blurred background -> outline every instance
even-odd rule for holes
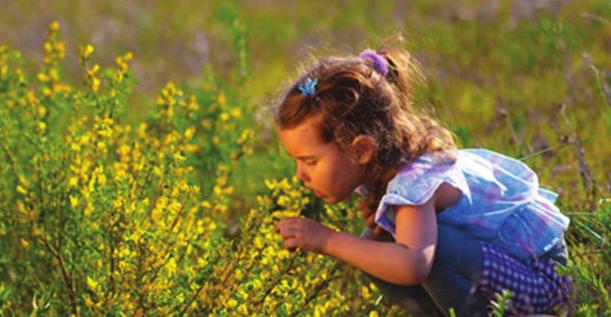
[[[269,193],[263,180],[280,179],[294,174],[293,162],[280,147],[266,107],[279,96],[279,92],[312,57],[330,54],[356,55],[365,48],[376,48],[385,37],[403,35],[407,47],[422,63],[429,82],[417,105],[440,119],[453,132],[460,147],[484,147],[515,157],[536,170],[541,185],[560,194],[557,205],[572,221],[566,235],[574,265],[569,272],[576,282],[574,315],[597,316],[609,310],[609,277],[611,208],[611,0],[370,1],[281,1],[259,0],[231,1],[66,1],[0,0],[0,54],[8,49],[26,60],[10,67],[25,67],[33,85],[15,83],[16,99],[27,105],[29,101],[19,95],[42,88],[43,46],[51,20],[59,22],[66,55],[60,68],[77,91],[90,92],[78,54],[89,43],[95,48],[88,63],[99,63],[106,78],[111,79],[116,57],[132,51],[135,58],[130,62],[129,84],[135,77],[135,85],[128,95],[126,110],[116,117],[117,123],[136,127],[145,121],[155,126],[163,109],[164,99],[156,100],[164,87],[178,87],[189,94],[195,92],[203,106],[195,114],[196,143],[203,149],[192,156],[196,172],[192,181],[201,185],[206,198],[223,186],[236,186],[222,195],[222,206],[228,210],[227,235],[218,235],[209,253],[239,245],[249,247],[240,234],[240,222],[257,203],[255,195]],[[46,152],[37,146],[23,147],[21,143],[36,122],[6,102],[0,106],[19,127],[2,131],[17,152],[23,152],[19,164],[31,166],[29,158]],[[31,272],[40,273],[49,266],[32,251],[33,261],[9,261],[11,254],[24,255],[12,240],[3,240],[7,256],[0,256],[0,264],[12,265],[10,281],[20,280]],[[37,129],[65,133],[66,125],[54,112],[81,107],[75,99],[43,100],[55,116],[45,117],[49,124]],[[2,167],[14,179],[4,178],[7,194],[0,191],[6,217],[0,217],[0,234],[5,234],[2,221],[20,216],[12,210],[15,203],[2,197],[22,197],[14,191],[18,177],[3,163]],[[28,311],[38,274],[32,274],[34,282],[16,286],[24,300],[17,302]],[[355,233],[364,220],[335,215]],[[109,95],[108,89],[88,96],[87,112],[100,103],[96,96]],[[240,132],[255,131],[253,143],[240,144]],[[250,224],[259,223],[266,216],[251,213]],[[3,298],[9,298],[0,280],[0,310]],[[176,131],[185,132],[184,121],[177,120]],[[352,284],[351,298],[363,298]],[[57,170],[68,162],[50,160]],[[221,163],[233,164],[230,171],[220,169]],[[343,298],[347,290],[337,286],[336,291]],[[103,280],[105,271],[90,270]],[[311,209],[322,212],[324,208],[316,202]],[[219,253],[218,261],[225,261],[228,253]],[[354,281],[346,275],[337,281]],[[213,217],[224,213],[210,209]],[[48,186],[50,193],[62,187]],[[29,237],[28,226],[24,226],[24,236]],[[75,234],[75,241],[88,241]],[[76,228],[84,223],[75,218]],[[77,242],[73,250],[83,250]],[[24,249],[30,243],[21,239]],[[37,286],[47,293],[48,286]],[[145,183],[145,189],[157,190]],[[231,286],[227,294],[234,296]]]
[[[567,197],[590,197],[580,202],[593,204],[596,198],[606,197],[610,188],[610,146],[611,119],[609,114],[611,65],[611,2],[590,0],[576,1],[549,0],[433,1],[293,1],[250,0],[246,1],[2,1],[0,13],[0,42],[22,52],[33,68],[42,64],[42,45],[47,24],[55,19],[60,22],[66,47],[67,76],[75,83],[82,81],[83,72],[78,62],[78,48],[90,42],[96,48],[93,57],[103,67],[113,65],[115,56],[130,51],[135,54],[131,65],[136,78],[135,92],[130,96],[128,119],[134,122],[141,120],[153,105],[155,96],[167,81],[193,87],[201,85],[207,71],[222,79],[253,106],[263,108],[277,93],[279,87],[294,76],[298,65],[308,59],[309,54],[357,54],[364,48],[377,46],[384,37],[401,33],[406,39],[407,46],[423,63],[430,81],[429,101],[433,110],[456,134],[462,147],[487,147],[521,158],[537,169],[543,182]],[[260,136],[264,142],[270,141],[269,122],[264,114],[257,123],[264,127]],[[568,198],[565,203],[570,204],[576,201]],[[271,172],[263,167],[262,174]]]

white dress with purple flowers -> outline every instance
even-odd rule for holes
[[[442,183],[447,183],[460,190],[462,194],[458,203],[437,214],[437,223],[461,229],[481,240],[484,260],[480,292],[490,299],[502,289],[512,290],[513,309],[518,313],[546,312],[564,299],[569,283],[568,278],[561,278],[553,270],[555,262],[548,259],[541,261],[537,259],[561,241],[569,223],[569,218],[560,213],[554,204],[557,194],[539,187],[537,175],[521,161],[485,149],[463,149],[454,151],[455,159],[445,153],[428,153],[404,165],[393,179],[388,183],[386,194],[382,197],[375,216],[376,223],[395,236],[395,217],[392,205],[424,205]]]
[[[428,153],[404,165],[394,178],[388,184],[386,194],[382,197],[375,216],[376,223],[395,236],[395,216],[391,205],[422,205],[430,199],[440,185],[445,182],[460,190],[462,194],[459,203],[448,208],[438,215],[438,222],[463,229],[482,239],[502,248],[512,255],[521,259],[529,259],[545,253],[561,238],[569,223],[569,219],[560,213],[554,202],[557,195],[550,191],[539,187],[538,179],[535,173],[523,163],[515,159],[485,149],[464,149],[455,151],[456,161],[446,155]]]

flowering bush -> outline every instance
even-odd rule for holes
[[[96,49],[88,44],[81,48],[80,61],[85,73],[83,86],[74,86],[64,80],[61,63],[65,53],[58,22],[49,25],[42,70],[32,77],[19,53],[0,47],[0,142],[2,157],[0,168],[0,309],[1,314],[18,315],[43,313],[51,315],[249,315],[324,315],[351,312],[369,313],[376,307],[383,312],[389,308],[380,304],[380,297],[374,286],[355,282],[361,274],[329,258],[301,252],[290,253],[282,248],[281,239],[273,233],[273,225],[281,216],[305,214],[318,217],[331,226],[340,226],[356,231],[354,207],[323,207],[292,180],[265,181],[263,194],[257,197],[255,206],[238,219],[237,232],[227,226],[229,204],[234,187],[229,177],[236,165],[252,153],[254,133],[243,118],[251,114],[245,106],[231,107],[220,85],[206,83],[196,91],[183,91],[171,82],[163,88],[150,117],[134,126],[123,123],[127,99],[134,81],[129,66],[132,53],[117,56],[115,67],[104,69],[91,61]]]
[[[242,180],[241,168],[268,165],[284,171],[288,161],[262,138],[253,122],[253,107],[245,105],[244,91],[219,81],[210,71],[201,86],[188,89],[170,82],[160,92],[149,115],[129,125],[126,113],[135,81],[129,63],[134,57],[129,51],[117,57],[112,67],[102,67],[96,63],[94,46],[87,44],[80,48],[79,61],[83,71],[82,84],[71,83],[64,77],[66,48],[60,36],[60,24],[52,22],[43,46],[44,55],[41,68],[27,64],[18,52],[0,45],[0,316],[43,315],[56,316],[141,315],[390,315],[404,313],[387,303],[376,288],[362,279],[360,272],[333,259],[301,252],[290,253],[282,249],[280,237],[272,234],[275,221],[286,215],[314,217],[331,227],[358,233],[362,226],[352,205],[324,206],[291,179]],[[554,190],[564,193],[561,207],[573,221],[567,233],[571,258],[563,273],[572,275],[575,290],[568,314],[603,315],[611,305],[608,294],[610,206],[604,187],[606,148],[598,142],[609,126],[609,110],[591,105],[607,104],[603,65],[607,60],[600,45],[605,33],[593,3],[587,2],[582,25],[558,24],[558,32],[543,32],[528,21],[506,29],[508,17],[487,21],[484,29],[478,21],[422,23],[419,17],[410,28],[432,36],[417,44],[424,51],[435,63],[445,74],[431,96],[457,125],[452,128],[465,146],[492,146],[506,152],[526,157],[541,173],[541,179],[553,179]],[[240,61],[230,73],[241,75],[238,86],[248,82],[244,27],[232,12],[220,10],[218,14],[230,25],[227,29]],[[537,106],[570,95],[572,111],[570,121],[561,107],[553,130],[528,122],[527,115],[541,115]],[[589,122],[578,131],[597,174],[591,174],[573,123]],[[480,78],[499,78],[508,85],[481,85]],[[493,313],[503,316],[502,295]],[[430,7],[422,7],[407,11],[419,16]],[[472,116],[473,111],[485,111],[479,121]],[[502,115],[492,121],[495,104]],[[258,170],[247,173],[252,178],[265,174]],[[453,43],[457,37],[475,45]],[[562,150],[574,148],[574,158]],[[259,196],[243,189],[255,187]],[[481,61],[473,68],[472,55]],[[532,45],[533,41],[558,45]],[[592,51],[596,64],[584,51]],[[546,149],[536,153],[540,142]],[[274,51],[275,62],[283,58]],[[503,104],[512,106],[508,115]],[[559,154],[544,154],[551,149]],[[497,38],[511,38],[497,43]]]

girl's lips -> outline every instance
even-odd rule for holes
[[[320,198],[323,196],[321,192],[319,191],[315,191],[315,195]]]

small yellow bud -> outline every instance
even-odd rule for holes
[[[43,45],[44,51],[47,53],[51,53],[53,49],[52,44],[50,42],[46,41],[45,41]]]
[[[44,132],[46,128],[46,123],[41,121],[39,122],[38,123],[37,127],[39,131],[40,132]]]
[[[49,80],[49,76],[48,78],[47,74],[43,73],[39,73],[37,76],[38,80],[42,82],[48,82]]]
[[[195,128],[191,127],[190,127],[185,130],[185,138],[189,140],[192,139],[193,136],[195,131]]]
[[[23,194],[25,195],[27,192],[21,185],[17,185],[16,189],[18,193]]]
[[[57,21],[52,21],[49,26],[49,30],[52,31],[56,32],[60,30],[60,23]]]
[[[225,105],[226,104],[226,100],[225,95],[223,91],[221,91],[217,97],[217,101],[218,103],[221,107]]]
[[[96,75],[100,68],[99,64],[95,64],[88,72],[90,75],[91,76]]]
[[[239,118],[241,115],[241,109],[239,108],[235,108],[231,110],[230,114],[235,118]]]
[[[133,53],[130,51],[128,51],[123,57],[123,58],[125,62],[129,62],[133,57]]]
[[[24,176],[20,175],[18,177],[20,183],[27,187],[28,185],[29,187],[29,182]]]
[[[49,70],[49,74],[50,80],[54,81],[58,81],[59,79],[59,75],[58,70],[57,68],[53,68]]]
[[[93,78],[92,80],[91,87],[94,92],[97,92],[99,89],[101,83],[100,79],[96,78]]]
[[[88,44],[83,48],[82,53],[82,57],[86,59],[86,58],[90,57],[92,53],[93,53],[95,49],[94,48],[91,44]]]
[[[238,304],[236,300],[234,299],[230,299],[227,303],[227,307],[229,308],[233,308]]]
[[[38,112],[41,117],[43,117],[46,115],[46,111],[47,112],[45,107],[41,106],[38,108]]]
[[[76,208],[78,205],[78,198],[74,196],[70,196],[69,199],[70,199],[70,203],[73,208]]]
[[[98,181],[100,185],[104,186],[106,184],[106,180],[107,180],[105,175],[104,174],[100,174],[98,177]]]
[[[88,287],[91,289],[95,290],[97,288],[98,284],[96,281],[89,277],[87,277],[86,282]]]

